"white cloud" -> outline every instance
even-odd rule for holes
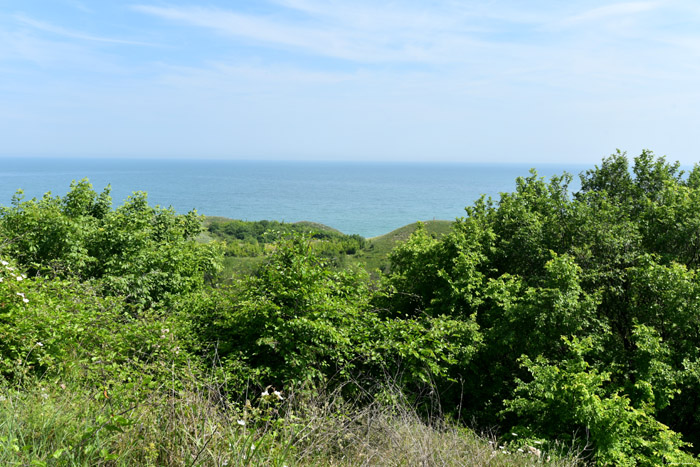
[[[562,22],[565,24],[572,24],[585,22],[598,21],[606,19],[612,19],[650,11],[660,7],[664,4],[660,2],[643,1],[645,2],[633,2],[617,3],[594,8],[567,18]]]
[[[136,41],[91,35],[58,26],[45,22],[33,19],[23,15],[15,15],[14,17],[18,22],[22,24],[38,30],[69,38],[87,41],[125,45],[146,46],[156,46],[153,44]]]
[[[457,52],[485,46],[482,42],[470,36],[470,28],[457,22],[455,18],[448,15],[424,14],[420,11],[404,12],[400,10],[345,6],[334,3],[331,8],[314,3],[294,0],[282,2],[287,6],[295,8],[309,15],[306,21],[292,21],[276,16],[250,15],[227,10],[197,7],[162,7],[141,5],[133,6],[135,10],[165,19],[208,29],[230,37],[236,37],[322,56],[367,63],[398,63],[403,62],[426,63],[442,63],[454,61]]]

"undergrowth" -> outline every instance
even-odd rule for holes
[[[228,403],[217,385],[200,384],[197,379],[181,378],[169,387],[154,387],[143,393],[142,399],[134,403],[128,388],[113,388],[111,393],[76,382],[37,378],[26,380],[22,385],[0,388],[0,465],[13,466],[83,465],[98,466],[195,466],[258,465],[273,466],[332,465],[343,466],[370,465],[405,466],[424,465],[540,465],[571,466],[581,464],[577,454],[563,448],[544,453],[532,446],[501,445],[493,438],[482,436],[437,417],[423,418],[398,392],[362,405],[343,398],[338,390],[331,392],[303,391],[289,395],[271,388],[254,400]]]

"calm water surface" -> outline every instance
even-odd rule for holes
[[[355,233],[368,237],[379,235],[418,220],[453,219],[464,215],[464,207],[470,205],[482,194],[497,197],[499,192],[514,191],[516,177],[528,175],[530,165],[302,162],[136,159],[112,159],[0,158],[0,205],[9,205],[13,194],[19,189],[23,189],[26,198],[39,197],[48,191],[63,196],[68,190],[71,181],[87,177],[98,192],[111,183],[114,206],[120,205],[133,191],[146,191],[151,204],[170,206],[182,213],[195,209],[201,214],[251,220],[276,220],[290,222],[305,220],[323,223],[347,233]],[[578,189],[578,173],[592,166],[565,164],[537,164],[538,174],[544,176],[559,175],[565,170],[575,175],[572,189]]]

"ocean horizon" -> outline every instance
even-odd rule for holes
[[[345,233],[373,237],[417,221],[434,220],[452,220],[465,215],[464,208],[474,203],[482,194],[498,199],[499,193],[514,191],[517,176],[528,177],[530,168],[535,168],[540,176],[560,175],[565,171],[575,176],[569,189],[575,192],[580,186],[578,174],[595,166],[591,164],[498,164],[476,163],[261,161],[193,159],[175,159],[4,157],[0,159],[0,205],[10,205],[12,197],[20,188],[26,200],[47,194],[63,196],[68,192],[71,181],[88,178],[98,193],[110,184],[113,206],[120,206],[134,191],[148,192],[149,204],[171,207],[181,214],[196,209],[199,214],[247,220],[275,220],[285,222],[311,221],[327,225]]]

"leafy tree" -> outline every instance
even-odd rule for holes
[[[390,282],[396,290],[387,304],[390,316],[442,315],[457,319],[473,316],[483,340],[473,357],[454,368],[465,384],[448,399],[462,416],[487,426],[498,418],[506,430],[521,425],[537,435],[559,440],[594,427],[580,412],[586,409],[597,422],[596,457],[601,463],[652,463],[680,458],[690,446],[679,439],[681,435],[698,443],[698,349],[700,345],[697,279],[700,170],[696,167],[686,179],[678,166],[646,150],[630,164],[626,155],[618,151],[593,169],[581,174],[581,190],[572,194],[567,189],[572,178],[568,174],[545,181],[532,171],[530,176],[518,179],[514,193],[502,193],[498,201],[483,198],[467,209],[467,216],[455,223],[452,233],[436,241],[419,232],[393,252]],[[581,342],[586,342],[585,358],[570,356]],[[537,421],[545,408],[556,422]],[[563,389],[558,393],[546,392],[557,384]],[[522,424],[526,413],[533,421]]]

